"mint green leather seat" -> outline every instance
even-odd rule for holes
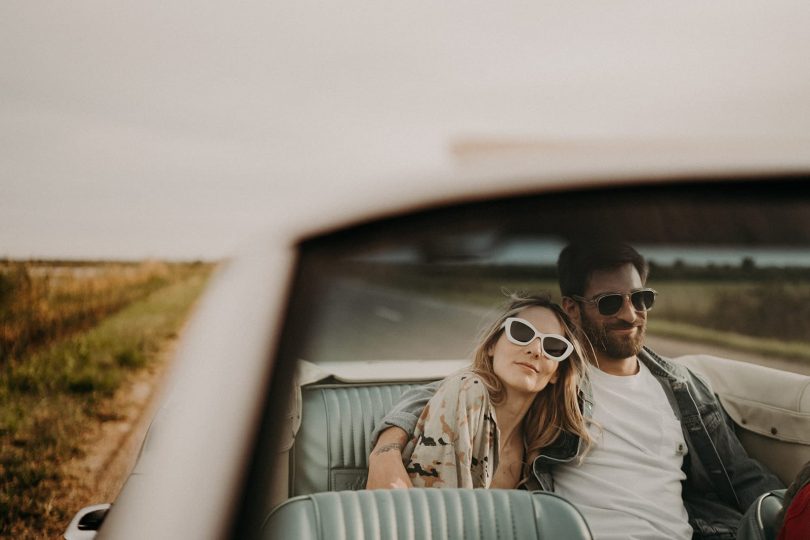
[[[302,387],[301,422],[292,451],[290,487],[291,498],[271,511],[263,528],[263,538],[364,539],[435,539],[592,538],[586,522],[574,506],[554,494],[516,490],[468,490],[456,489],[364,490],[373,430],[406,390],[423,383],[365,384],[319,384]]]
[[[328,539],[333,540],[366,540],[389,539],[412,540],[465,539],[591,539],[592,535],[585,520],[576,508],[564,499],[550,493],[513,490],[427,489],[403,489],[399,490],[351,491],[319,493],[290,499],[273,510],[265,521],[262,538]]]
[[[371,433],[385,415],[399,400],[403,392],[421,383],[392,383],[394,384],[350,385],[320,384],[302,387],[301,425],[296,435],[292,455],[290,496],[304,495],[319,492],[364,489],[367,477],[368,459],[371,449]]]

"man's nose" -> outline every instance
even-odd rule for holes
[[[634,323],[638,317],[638,314],[634,308],[630,299],[631,298],[625,296],[623,299],[622,305],[619,311],[615,316],[619,319],[629,323]]]

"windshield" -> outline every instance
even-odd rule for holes
[[[293,314],[296,340],[290,351],[295,358],[319,364],[336,362],[469,359],[478,335],[512,293],[549,292],[556,301],[560,300],[556,263],[559,252],[571,240],[626,240],[645,256],[651,268],[647,285],[659,292],[650,316],[646,343],[661,355],[672,356],[701,352],[806,372],[810,359],[810,208],[793,183],[753,184],[737,183],[702,186],[641,188],[531,196],[438,209],[370,225],[305,243]]]

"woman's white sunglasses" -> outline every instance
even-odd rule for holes
[[[542,352],[549,359],[560,362],[566,359],[572,353],[574,348],[572,343],[563,336],[556,334],[545,334],[538,331],[527,321],[521,318],[515,317],[508,317],[500,328],[505,329],[505,334],[508,340],[516,345],[525,346],[529,344],[536,338],[540,339]]]

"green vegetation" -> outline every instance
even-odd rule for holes
[[[766,279],[762,281],[719,282],[715,281],[686,282],[680,281],[655,283],[660,295],[648,328],[651,333],[693,341],[718,345],[742,351],[791,359],[810,360],[810,280],[788,281]]]
[[[109,291],[108,298],[117,298],[117,312],[105,318],[96,311],[94,317],[101,322],[81,333],[74,329],[69,337],[61,340],[48,339],[49,345],[37,344],[24,353],[19,348],[0,365],[0,510],[0,537],[29,537],[34,534],[52,538],[60,534],[77,508],[66,508],[63,502],[72,479],[64,476],[63,465],[81,453],[79,442],[82,434],[90,423],[116,416],[106,403],[128,376],[153,361],[160,347],[178,332],[210,273],[210,265],[177,265],[166,267],[158,278],[153,273],[120,297]],[[121,297],[138,298],[122,306]]]
[[[648,324],[649,332],[653,334],[675,338],[693,342],[711,344],[751,353],[790,359],[798,359],[810,361],[810,341],[788,341],[748,336],[737,333],[721,331],[715,329],[651,318]]]

